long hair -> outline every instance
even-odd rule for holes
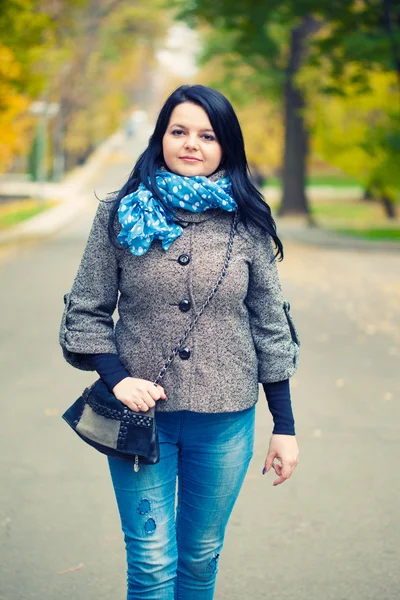
[[[240,218],[246,228],[250,221],[269,234],[274,241],[277,251],[275,256],[279,256],[279,260],[283,260],[283,245],[276,232],[276,225],[269,206],[263,196],[251,182],[250,173],[246,157],[242,132],[237,116],[232,106],[225,96],[216,90],[200,85],[182,85],[169,96],[160,111],[154,131],[149,140],[148,146],[138,159],[125,185],[118,191],[110,214],[109,229],[110,240],[115,238],[114,221],[121,199],[134,192],[142,182],[161,203],[169,214],[174,216],[174,212],[164,201],[157,187],[156,180],[156,172],[160,165],[165,165],[162,147],[163,138],[169,124],[171,115],[175,107],[184,102],[189,102],[197,105],[204,109],[208,116],[211,124],[223,151],[223,161],[219,167],[224,169],[232,184],[232,194],[238,206]]]

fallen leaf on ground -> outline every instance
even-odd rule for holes
[[[49,409],[45,409],[45,411],[44,411],[46,416],[55,416],[59,415],[59,410],[54,408],[47,408]]]
[[[72,566],[66,569],[59,571],[58,574],[63,574],[75,571],[80,569],[84,567],[84,563],[79,563],[78,565]]]
[[[367,324],[364,328],[364,332],[368,335],[375,335],[377,330],[375,325],[371,324]]]

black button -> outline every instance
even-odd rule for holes
[[[178,261],[180,265],[187,265],[190,261],[190,257],[188,254],[184,253],[185,254],[181,254],[178,258]]]
[[[191,352],[190,351],[188,348],[183,348],[179,353],[179,357],[183,360],[188,360],[190,357]]]
[[[183,299],[178,305],[179,309],[183,312],[186,312],[190,310],[191,306],[191,304],[189,300]]]

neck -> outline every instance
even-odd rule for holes
[[[223,168],[219,167],[217,170],[212,173],[204,176],[211,181],[217,181],[218,179],[226,177],[226,172]],[[158,171],[166,172],[170,172],[178,176],[184,177],[188,177],[190,176],[186,176],[170,171],[164,163],[163,163],[158,167]]]

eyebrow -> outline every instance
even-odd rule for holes
[[[187,127],[181,124],[175,123],[170,126],[171,127],[180,127],[184,129],[187,129]],[[200,129],[200,131],[209,131],[213,132],[213,129],[211,128],[203,128],[205,129]]]

